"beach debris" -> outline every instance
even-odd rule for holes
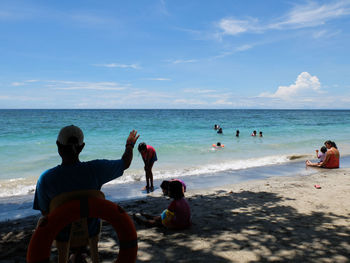
[[[291,155],[287,157],[289,160],[294,160],[307,158],[310,156],[306,155]]]
[[[321,189],[321,186],[317,184],[316,184],[313,186],[317,189]]]

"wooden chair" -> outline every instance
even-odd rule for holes
[[[69,255],[70,248],[77,248],[89,245],[91,257],[93,263],[99,263],[98,248],[99,234],[93,237],[89,237],[88,229],[88,225],[87,218],[83,218],[79,220],[72,223],[70,233],[69,242],[55,241],[58,252],[58,259],[59,263],[67,263]],[[80,191],[75,191],[61,194],[52,199],[50,203],[49,210],[51,212],[60,206],[70,201],[83,198],[94,197],[98,198],[105,199],[105,195],[101,191],[95,190],[84,190]]]

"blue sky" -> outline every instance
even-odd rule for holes
[[[350,1],[298,1],[270,0],[240,1],[228,0],[212,1],[198,0],[96,1],[33,1],[1,0],[0,5],[0,108],[181,108],[295,108],[299,109],[322,108],[350,108]]]

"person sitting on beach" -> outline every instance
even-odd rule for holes
[[[239,136],[240,131],[238,130],[236,130],[236,137],[240,137]]]
[[[190,207],[187,201],[184,197],[183,189],[183,185],[178,181],[174,180],[169,182],[169,186],[168,191],[169,197],[174,199],[170,204],[167,209],[162,212],[161,215],[155,216],[142,213],[141,214],[144,218],[140,217],[133,213],[134,220],[139,224],[145,225],[147,227],[152,227],[159,226],[157,227],[165,226],[166,228],[179,230],[189,228],[191,225],[191,216]]]
[[[255,137],[257,134],[256,130],[254,130],[252,134],[251,135],[251,136]]]
[[[223,134],[223,131],[221,127],[220,127],[217,132],[219,134]]]
[[[320,149],[320,153],[319,150],[316,150],[316,157],[319,159],[319,163],[324,161],[324,160],[326,156],[327,148],[324,146],[323,145]]]
[[[186,185],[183,180],[177,179],[171,179],[170,181],[166,180],[162,181],[162,182],[160,186],[162,190],[164,196],[169,196],[168,190],[170,182],[173,181],[178,181],[182,184],[183,192],[186,192]]]
[[[144,167],[146,179],[146,185],[143,190],[147,190],[147,194],[150,191],[154,191],[153,181],[153,177],[152,168],[155,161],[157,161],[157,155],[155,149],[151,146],[143,142],[138,145],[138,150],[141,154],[145,166]]]
[[[39,221],[38,225],[45,222],[46,216],[49,212],[49,206],[52,199],[62,193],[70,192],[80,190],[100,190],[102,185],[110,181],[123,175],[124,170],[128,169],[131,163],[133,156],[133,148],[139,136],[135,130],[131,131],[126,141],[125,150],[121,159],[117,160],[95,160],[84,162],[79,161],[79,156],[85,145],[83,132],[78,126],[71,125],[62,128],[58,135],[56,143],[58,148],[58,152],[62,160],[61,164],[44,172],[39,178],[37,182],[34,199],[33,209],[40,210],[43,216]],[[69,238],[69,227],[61,231],[56,237],[56,242],[59,255],[59,261],[66,257],[62,251],[64,244],[68,242]],[[88,219],[89,223],[88,228],[90,237],[96,236],[100,230],[100,224],[98,219]]]
[[[324,143],[327,149],[326,155],[324,161],[317,163],[312,163],[311,161],[307,160],[306,163],[307,166],[317,167],[328,168],[332,169],[333,168],[339,168],[339,163],[340,155],[336,145],[333,141],[332,141],[329,140]]]

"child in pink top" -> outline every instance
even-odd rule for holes
[[[324,146],[322,146],[319,153],[319,150],[316,150],[316,155],[319,160],[319,163],[324,161],[324,160],[326,156],[327,148]]]
[[[179,181],[170,181],[169,186],[168,192],[170,197],[174,199],[170,204],[166,210],[159,216],[154,216],[146,214],[141,213],[141,215],[147,219],[145,219],[138,217],[134,214],[133,217],[137,223],[142,224],[148,227],[160,226],[164,226],[171,229],[185,229],[191,226],[191,216],[190,207],[187,201],[184,197],[183,189],[183,185]]]

